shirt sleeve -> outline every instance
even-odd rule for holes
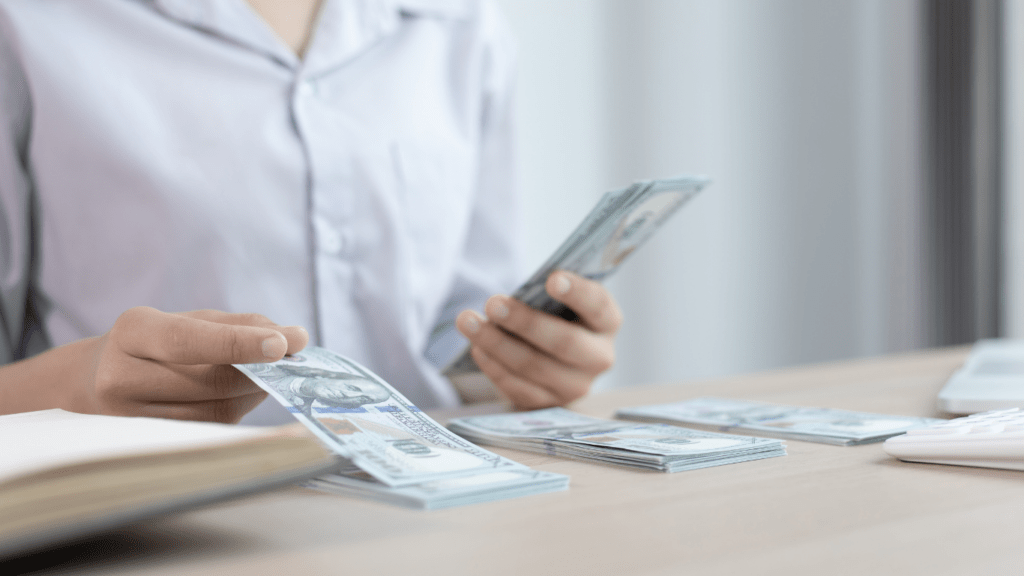
[[[24,358],[34,351],[29,327],[34,317],[28,305],[33,243],[32,188],[27,168],[29,134],[31,121],[31,108],[28,83],[16,50],[15,35],[4,13],[0,9],[0,365]]]
[[[514,103],[516,46],[510,30],[493,2],[484,2],[482,23],[491,41],[487,43],[482,60],[483,93],[475,201],[462,257],[457,267],[452,290],[428,342],[426,357],[435,367],[441,368],[466,346],[466,341],[454,326],[454,320],[460,311],[470,308],[480,310],[487,298],[494,294],[510,292],[521,279],[521,243],[519,209],[515,183],[515,158]]]

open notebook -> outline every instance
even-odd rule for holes
[[[85,415],[55,410],[0,416],[0,557],[13,555],[158,515],[285,485],[338,469],[338,460],[300,427],[259,428],[157,419]]]

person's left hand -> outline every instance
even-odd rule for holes
[[[556,271],[548,277],[545,287],[550,296],[572,309],[579,317],[579,322],[572,322],[531,308],[525,304],[508,296],[498,295],[491,297],[485,305],[486,319],[471,310],[462,311],[455,324],[469,340],[473,359],[488,378],[518,409],[535,409],[566,404],[586,394],[597,376],[611,367],[614,361],[614,337],[622,324],[622,313],[613,296],[599,283],[565,271]]]

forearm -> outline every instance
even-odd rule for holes
[[[79,412],[93,412],[85,388],[81,383],[86,380],[84,375],[92,369],[95,356],[94,352],[101,338],[88,338],[63,346],[51,349],[27,359],[0,366],[0,414],[7,414],[57,408]]]

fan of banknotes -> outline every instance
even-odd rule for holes
[[[536,411],[461,418],[450,421],[448,425],[451,430],[472,441],[495,446],[667,472],[676,472],[786,455],[785,446],[781,440],[705,432],[661,424],[639,424],[589,417],[561,408],[551,408]]]
[[[932,418],[889,415],[812,407],[790,406],[713,397],[702,397],[686,401],[621,409],[617,411],[616,417],[647,422],[670,422],[722,431],[729,431],[837,445],[856,445],[882,441],[890,437],[905,433],[908,429],[925,426],[940,421]]]
[[[337,474],[325,476],[314,482],[317,488],[419,508],[440,508],[567,489],[569,480],[567,476],[537,471],[481,448],[452,433],[425,414],[385,381],[354,361],[322,348],[311,346],[276,363],[235,365],[284,406],[346,462]]]
[[[675,178],[637,182],[626,188],[606,193],[586,217],[554,253],[512,296],[534,308],[571,320],[577,319],[575,313],[560,303],[549,297],[545,289],[546,278],[555,270],[567,270],[597,281],[602,281],[616,271],[622,263],[656,232],[673,213],[709,183],[709,179],[701,176],[681,176]],[[463,391],[490,387],[466,348],[442,372]]]

